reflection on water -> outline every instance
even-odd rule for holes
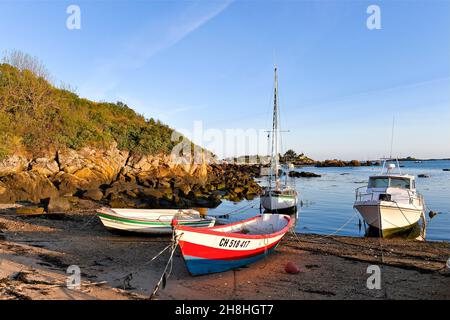
[[[292,217],[293,216],[297,217],[298,212],[298,208],[296,207],[292,207],[292,208],[280,210],[271,210],[273,211],[268,210],[264,210],[261,212],[265,214],[268,213],[279,214],[283,214],[288,215]]]
[[[364,237],[366,233],[361,216],[352,208],[355,198],[355,188],[366,185],[369,175],[379,174],[380,167],[362,167],[326,168],[304,167],[296,170],[312,172],[323,176],[319,178],[296,178],[295,187],[299,195],[299,206],[297,214],[298,218],[295,230],[299,233],[331,234]],[[424,195],[428,209],[439,213],[432,219],[427,221],[427,240],[443,240],[450,241],[450,172],[442,170],[450,167],[450,161],[426,161],[421,163],[403,162],[403,172],[414,175],[425,174],[431,178],[417,178],[417,190]],[[228,215],[227,218],[219,219],[220,223],[228,223],[252,217],[260,213],[259,197],[253,200],[246,200],[236,203],[225,201],[216,208],[207,210],[209,215],[220,216]]]
[[[397,238],[406,239],[413,239],[422,240],[421,230],[422,230],[421,226],[418,222],[412,226],[412,227],[405,230],[394,232],[389,232],[385,230],[384,230],[382,234],[383,238],[393,239]],[[365,236],[370,237],[380,237],[380,230],[377,228],[370,226],[366,229]]]

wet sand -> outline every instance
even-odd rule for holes
[[[175,254],[172,271],[165,288],[158,291],[156,299],[375,299],[450,299],[450,271],[445,265],[450,256],[450,244],[445,242],[426,242],[369,238],[356,238],[335,236],[326,238],[315,235],[300,235],[288,234],[276,251],[265,259],[248,267],[219,274],[193,277],[188,274],[179,251]],[[112,233],[105,229],[92,211],[54,215],[28,216],[18,215],[9,209],[0,209],[0,299],[148,299],[162,273],[168,257],[167,252],[153,262],[149,260],[170,243],[170,238]],[[70,290],[65,285],[67,277],[66,270],[69,265],[78,265],[81,270],[82,284],[80,290]],[[377,265],[381,267],[381,289],[367,289],[368,265]],[[296,263],[302,271],[298,274],[287,274],[283,267],[290,261]]]

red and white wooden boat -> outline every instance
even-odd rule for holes
[[[289,230],[295,221],[288,216],[277,214],[264,214],[242,221],[226,225],[199,229],[180,225],[174,220],[175,233],[179,240],[180,248],[188,270],[193,275],[197,275],[221,272],[247,265],[265,257],[276,248],[282,238]]]

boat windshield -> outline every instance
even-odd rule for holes
[[[390,178],[390,187],[395,188],[410,189],[411,185],[410,180],[409,178]]]
[[[370,178],[368,187],[371,188],[387,188],[389,185],[389,179],[387,178]]]
[[[391,177],[370,177],[368,187],[371,188],[385,188],[390,187],[395,188],[410,189],[411,187],[411,181],[409,178]]]

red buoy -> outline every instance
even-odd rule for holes
[[[291,274],[298,274],[300,271],[299,267],[294,263],[292,262],[288,262],[285,267],[285,272]]]

